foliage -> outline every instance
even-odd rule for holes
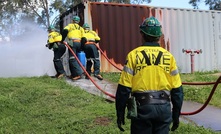
[[[205,5],[209,5],[209,9],[212,10],[221,10],[221,1],[219,0],[203,0],[205,1],[201,0],[190,0],[189,3],[190,4],[196,9],[198,9],[198,4],[201,2],[205,2]]]
[[[7,27],[8,26],[4,24],[12,24],[12,23],[18,16],[16,14],[17,10],[16,12],[16,9],[13,8],[13,3],[12,3],[8,1],[3,1],[5,2],[0,2],[0,10],[1,8],[0,15],[1,22],[0,25],[0,35],[10,34],[8,32],[3,29],[6,29]]]
[[[32,133],[40,134],[45,133],[67,133],[86,134],[108,132],[113,133],[117,132],[116,126],[114,125],[116,121],[115,119],[114,104],[106,102],[105,100],[99,97],[95,97],[92,95],[82,90],[77,87],[73,87],[69,85],[63,80],[58,80],[49,78],[45,76],[46,77],[18,78],[12,78],[0,79],[1,90],[0,91],[0,133],[21,133],[25,134]]]
[[[218,79],[220,76],[218,72],[216,71],[213,72],[203,72],[205,73],[200,72],[196,72],[193,74],[181,74],[182,81],[188,83],[188,82],[201,83],[201,85],[189,85],[187,84],[183,85],[184,89],[185,100],[188,100],[198,102],[203,104],[207,100],[211,93],[214,86],[214,84],[210,84],[208,85],[205,83],[215,83]],[[220,92],[221,90],[221,86],[219,83],[218,86],[214,89],[215,91],[209,104],[221,108],[221,105],[219,99],[221,96]],[[206,84],[207,85],[202,85],[202,84]]]
[[[18,25],[23,23],[24,20],[27,20],[37,24],[44,28],[48,27],[51,24],[58,24],[59,22],[59,15],[63,13],[69,9],[73,6],[83,1],[81,0],[9,0],[11,1],[6,1],[0,2],[0,8],[2,9],[0,12],[0,19],[2,20],[0,24],[0,37],[3,36],[8,36],[11,38],[14,36],[19,35],[25,32],[24,29],[20,29],[19,30]],[[104,2],[116,3],[129,4],[141,4],[145,2],[150,4],[152,0],[104,0]],[[221,8],[220,6],[221,4],[220,0],[204,0],[205,4],[208,5],[210,9],[216,10],[220,10]],[[201,0],[190,0],[189,2],[193,7],[197,9],[199,3],[203,1]],[[91,0],[91,2],[98,2],[102,0],[100,0]],[[53,21],[51,23],[51,20],[55,20]]]
[[[107,79],[113,82],[118,83],[120,77],[120,73],[116,72],[111,72],[113,73],[102,73],[102,76],[105,78],[109,78]]]
[[[65,133],[68,134],[121,134],[116,125],[116,121],[115,104],[110,102],[105,101],[105,99],[92,95],[82,90],[78,87],[74,87],[66,83],[64,79],[59,80],[51,78],[47,76],[41,76],[43,77],[17,78],[0,78],[0,83],[1,87],[0,92],[0,133],[4,133],[11,134],[16,133],[29,134],[31,133],[40,134],[44,133],[59,134]],[[185,134],[193,134],[197,133],[204,134],[217,134],[209,129],[207,129],[193,125],[195,124],[181,122],[180,127],[174,132],[169,132],[172,134],[180,133]],[[126,119],[124,127],[126,131],[123,133],[129,134],[130,124],[130,120]],[[116,80],[119,75],[118,73],[107,73],[110,79]]]
[[[217,70],[213,71],[205,72],[195,72],[192,74],[181,74],[181,78],[183,83],[184,93],[185,96],[184,99],[189,101],[193,101],[201,103],[205,103],[205,102],[208,98],[213,88],[214,84],[204,85],[190,85],[187,83],[200,83],[198,84],[211,83],[211,82],[215,83],[220,76]],[[220,97],[221,99],[221,93],[220,95],[221,89],[221,84],[218,84],[217,88],[216,88],[211,100],[209,104],[217,107],[221,108]],[[104,78],[108,78],[110,80],[117,83],[120,77],[120,73],[104,73],[102,74]],[[186,83],[188,84],[185,84]]]
[[[147,3],[151,3],[152,0],[131,0],[130,3],[133,4],[141,4],[145,2]]]
[[[0,12],[0,18],[2,21],[1,25],[0,23],[0,27],[1,33],[0,31],[0,36],[10,36],[10,37],[24,33],[24,29],[20,29],[16,26],[23,23],[23,21],[30,21],[30,22],[39,24],[41,27],[45,28],[49,26],[50,24],[50,20],[52,16],[56,15],[56,11],[58,10],[58,7],[60,7],[58,11],[63,12],[69,8],[65,5],[70,5],[73,3],[69,0],[66,1],[69,1],[69,4],[65,3],[62,2],[62,0],[58,0],[51,4],[49,0],[10,0],[12,1],[8,1],[2,2],[0,3],[0,7],[2,10]],[[9,26],[12,29],[8,29]],[[57,2],[58,4],[55,3]]]

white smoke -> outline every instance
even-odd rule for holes
[[[14,39],[11,39],[6,42],[4,42],[0,41],[0,77],[19,77],[23,76],[27,77],[34,76],[51,75],[55,75],[55,72],[53,64],[53,51],[45,47],[45,45],[47,42],[48,35],[47,30],[41,28],[36,24],[32,22],[24,22],[23,23],[16,26],[19,30],[20,29],[24,30],[24,33],[20,36]],[[13,30],[11,29],[9,28],[9,30]]]

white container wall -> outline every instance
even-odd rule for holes
[[[198,10],[186,9],[156,8],[156,12],[157,17],[161,22],[164,34],[165,42],[169,42],[170,51],[175,57],[180,70],[183,73],[190,73],[191,70],[198,71],[204,71],[221,70],[221,60],[219,51],[221,51],[220,41],[221,39],[221,28],[220,24],[221,18],[221,12],[215,11]],[[190,53],[186,53],[181,50],[188,50],[194,51],[198,50],[202,50],[202,53],[195,53],[192,57],[192,63],[191,61],[191,57]],[[191,67],[191,63],[194,65]]]
[[[219,53],[221,50],[221,11],[207,10],[184,9],[178,8],[154,7],[139,5],[129,5],[112,3],[86,2],[84,5],[84,21],[85,21],[92,25],[93,29],[97,30],[101,37],[101,41],[99,44],[108,57],[112,58],[114,63],[122,66],[127,53],[133,48],[137,47],[137,45],[141,44],[138,27],[144,18],[151,16],[154,16],[160,20],[164,35],[163,40],[160,41],[161,45],[170,51],[175,57],[181,73],[190,73],[196,71],[208,71],[221,70],[221,54]],[[69,12],[63,15],[63,26],[70,22],[69,15],[77,12],[82,15],[81,4],[75,11]],[[101,57],[101,70],[111,72],[114,70],[111,64],[108,63],[105,59]],[[191,53],[186,53],[188,51]]]

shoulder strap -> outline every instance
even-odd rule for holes
[[[96,36],[96,33],[94,31],[90,30],[89,33],[94,34],[92,35]]]
[[[77,27],[74,23],[75,29],[80,30],[80,26]]]

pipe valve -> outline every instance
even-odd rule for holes
[[[191,60],[191,73],[195,72],[194,71],[194,58],[193,58],[195,54],[199,54],[202,53],[202,49],[197,50],[187,49],[182,49],[182,51],[183,53],[190,54]]]
[[[202,53],[202,49],[198,50],[196,50],[193,52],[199,54]]]
[[[182,49],[183,54],[184,53],[185,53],[189,54],[187,53],[194,54],[194,53],[198,54],[202,53],[202,49],[197,50],[187,49]]]

